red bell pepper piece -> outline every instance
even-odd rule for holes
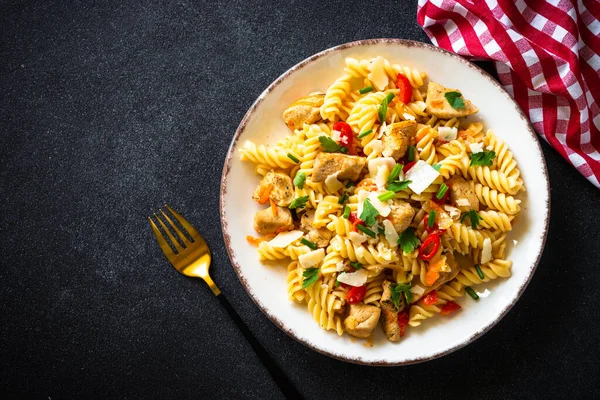
[[[442,308],[440,312],[443,315],[447,315],[457,310],[461,309],[461,306],[456,303],[452,301],[448,301]]]
[[[437,303],[438,299],[436,290],[433,290],[433,291],[429,293],[424,297],[423,297],[422,301],[424,305],[432,305],[436,303]]]
[[[399,91],[397,98],[405,104],[407,104],[411,101],[412,95],[412,87],[409,80],[406,76],[402,74],[398,74],[396,83],[396,87]]]
[[[346,299],[349,304],[355,304],[361,302],[364,298],[366,291],[366,285],[362,285],[364,286],[357,287],[353,287],[348,291],[346,295]]]
[[[356,149],[354,141],[354,135],[352,130],[349,124],[345,122],[340,121],[333,125],[333,130],[340,132],[340,144],[348,149],[348,154],[355,155],[356,153]]]

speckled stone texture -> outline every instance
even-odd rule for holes
[[[281,398],[281,394],[239,331],[203,282],[184,278],[168,265],[152,235],[145,217],[167,201],[200,228],[213,252],[213,276],[237,311],[307,399],[410,398],[591,398],[600,386],[598,338],[600,270],[600,193],[543,142],[552,186],[552,216],[546,250],[528,290],[512,311],[480,340],[457,352],[426,364],[384,369],[346,364],[311,351],[285,335],[267,320],[245,293],[227,258],[218,215],[220,175],[228,145],[242,116],[261,91],[285,70],[312,54],[338,44],[363,38],[394,37],[428,41],[416,22],[416,1],[360,2],[157,1],[70,2],[45,0],[1,2],[0,11],[0,194],[3,208],[0,218],[0,340],[0,392],[3,398],[127,398],[262,399]]]

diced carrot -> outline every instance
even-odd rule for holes
[[[276,216],[278,215],[278,211],[276,203],[271,199],[269,198],[270,203],[272,212],[274,216]]]
[[[432,286],[437,280],[440,276],[439,272],[441,271],[444,262],[441,257],[436,256],[432,261],[430,261],[428,270],[425,279],[425,284],[428,286]]]
[[[259,201],[258,199],[259,204],[264,204],[268,202],[270,197],[271,192],[273,188],[273,184],[269,184],[262,187],[260,192],[259,193]]]
[[[260,237],[246,236],[246,240],[251,244],[257,246],[262,242],[264,241],[268,241],[274,238],[276,234],[269,234],[262,237]]]

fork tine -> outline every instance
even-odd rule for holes
[[[158,242],[161,249],[167,258],[173,263],[173,259],[176,255],[168,244],[158,228],[152,219],[153,218],[147,217],[150,223],[154,234]]]
[[[170,231],[161,219],[155,213],[154,216],[159,222],[162,227],[166,233],[171,242],[178,252],[179,253],[183,252],[183,248],[180,244],[174,237],[171,233]]]
[[[167,205],[165,205],[166,207],[169,211],[178,221],[194,239],[195,239],[200,236],[199,232],[184,218],[178,213],[170,207]]]
[[[163,216],[174,230],[181,241],[186,247],[187,249],[187,243],[189,243],[189,241],[187,238],[177,226],[173,222],[166,213],[162,210],[160,210]]]

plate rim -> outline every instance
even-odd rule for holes
[[[452,353],[474,342],[490,330],[503,319],[519,300],[532,279],[543,254],[549,229],[549,222],[551,206],[551,197],[548,170],[539,138],[527,116],[512,96],[488,73],[480,67],[458,55],[430,44],[411,40],[395,38],[376,38],[353,41],[325,49],[299,62],[287,70],[271,83],[256,99],[245,114],[234,134],[227,152],[222,171],[219,203],[220,211],[221,229],[229,258],[238,278],[246,292],[261,312],[277,327],[293,339],[314,351],[332,358],[349,363],[372,366],[400,366],[416,364],[436,359]],[[406,47],[422,47],[456,59],[482,75],[498,89],[507,95],[521,118],[526,124],[527,132],[534,140],[541,156],[547,196],[547,210],[544,222],[544,230],[540,249],[526,281],[522,283],[513,301],[506,305],[497,318],[460,343],[447,349],[425,357],[417,357],[398,362],[378,361],[365,361],[361,358],[348,357],[321,349],[312,343],[296,336],[292,330],[286,326],[258,300],[250,286],[240,272],[240,266],[231,248],[231,241],[227,230],[228,224],[225,208],[224,198],[227,193],[227,185],[234,149],[251,116],[267,95],[286,78],[293,72],[330,53],[352,47],[373,45],[383,43],[400,45]]]

